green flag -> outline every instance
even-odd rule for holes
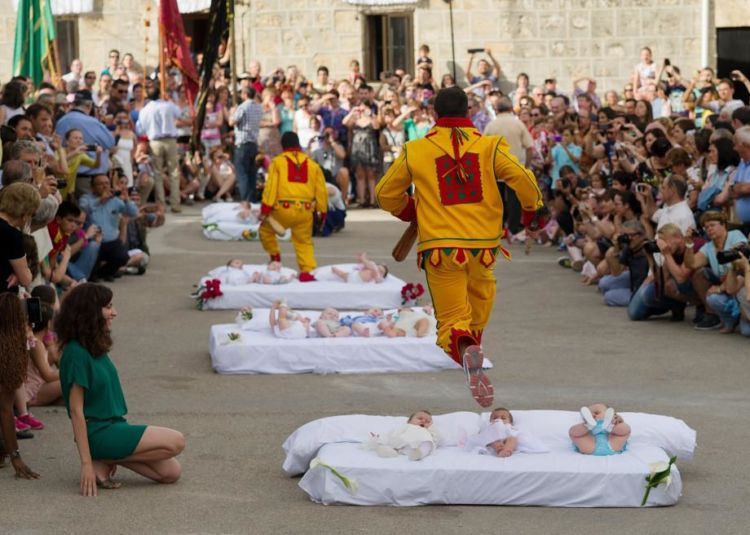
[[[44,80],[44,69],[50,70],[51,54],[50,42],[56,38],[55,25],[52,13],[50,0],[19,0],[18,4],[15,40],[13,69],[14,75],[22,75],[31,78],[35,86]]]

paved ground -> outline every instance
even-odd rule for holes
[[[77,496],[79,466],[70,424],[63,410],[53,408],[34,411],[48,425],[34,440],[22,442],[23,457],[44,476],[39,482],[14,481],[8,468],[0,472],[0,533],[452,533],[703,534],[747,534],[750,467],[741,451],[750,437],[748,388],[750,345],[738,336],[723,336],[661,321],[638,324],[626,322],[624,311],[604,308],[594,290],[581,288],[573,274],[554,265],[555,253],[537,248],[529,258],[515,247],[515,261],[498,266],[499,297],[485,342],[497,367],[490,372],[500,404],[515,408],[575,409],[592,400],[607,400],[619,409],[676,415],[698,430],[699,449],[693,462],[679,464],[685,481],[683,498],[677,507],[654,510],[594,510],[480,507],[367,508],[320,506],[309,501],[294,480],[283,476],[281,442],[298,426],[317,417],[346,413],[401,414],[426,406],[436,412],[475,409],[459,372],[357,376],[217,376],[211,370],[207,348],[209,324],[231,321],[233,312],[198,312],[187,295],[199,275],[235,256],[257,261],[264,257],[259,244],[212,243],[201,237],[198,210],[192,209],[150,235],[154,259],[147,276],[121,279],[113,285],[118,310],[113,357],[120,372],[133,421],[170,426],[185,432],[189,446],[181,458],[185,475],[177,485],[161,487],[124,473],[126,487],[91,500]],[[349,261],[355,252],[366,248],[374,258],[386,259],[404,226],[368,211],[354,212],[344,234],[317,242],[319,262]],[[421,280],[412,260],[392,267],[397,275],[409,281]]]

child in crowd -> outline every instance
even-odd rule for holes
[[[291,310],[284,300],[276,300],[272,305],[269,314],[269,321],[273,334],[279,338],[291,340],[308,338],[310,331],[310,320]]]
[[[397,314],[388,316],[377,325],[388,338],[399,337],[413,337],[422,338],[436,333],[436,320],[434,316],[434,309],[430,306],[425,306],[421,310],[417,310],[407,307],[399,308]]]
[[[368,258],[367,253],[362,252],[358,257],[359,265],[349,272],[340,269],[335,266],[331,268],[333,273],[343,281],[349,283],[355,284],[376,283],[382,283],[388,275],[388,267],[382,264],[377,264]]]
[[[330,307],[325,309],[321,312],[320,317],[315,323],[316,332],[322,337],[326,338],[331,337],[346,337],[351,336],[352,330],[350,327],[341,324],[339,317],[339,312],[335,309]]]
[[[264,271],[254,272],[251,277],[249,282],[263,284],[285,284],[291,282],[296,277],[292,276],[281,275],[282,264],[278,261],[270,261]]]
[[[605,456],[617,454],[625,451],[631,430],[629,425],[610,407],[602,403],[597,403],[587,407],[582,407],[581,412],[583,423],[572,426],[569,431],[569,435],[574,444],[576,451],[586,455]]]
[[[365,447],[375,451],[381,457],[396,457],[401,454],[406,455],[412,462],[421,460],[433,453],[439,442],[439,434],[433,427],[432,414],[426,410],[420,410],[411,415],[406,424],[391,431],[383,439],[378,435],[372,434],[369,441]]]
[[[375,336],[383,333],[378,325],[384,318],[384,314],[382,308],[374,307],[367,310],[364,315],[354,316],[346,316],[340,319],[341,325],[351,328],[352,332],[357,336],[366,337]]]
[[[48,353],[44,341],[48,334],[54,314],[53,307],[46,303],[41,303],[41,311],[42,323],[33,326],[33,338],[31,342],[30,356],[23,388],[17,391],[15,404],[18,414],[18,420],[27,425],[33,430],[39,430],[44,428],[44,424],[33,416],[27,409],[31,406],[45,406],[51,404],[62,397],[62,392],[59,377],[59,372],[51,368]]]

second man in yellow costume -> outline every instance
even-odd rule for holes
[[[317,267],[312,239],[314,215],[316,210],[324,220],[327,210],[328,197],[323,172],[316,162],[306,156],[300,147],[297,133],[289,132],[283,135],[281,141],[283,152],[272,160],[263,192],[260,222],[270,215],[284,227],[291,230],[291,236],[300,272],[299,279],[302,283],[315,280],[312,271]],[[271,260],[281,260],[278,239],[269,224],[260,224],[260,239],[264,249],[270,256]]]

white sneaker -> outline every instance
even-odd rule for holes
[[[590,430],[596,427],[597,424],[595,419],[594,419],[590,409],[585,406],[580,409],[581,415],[584,421],[585,426]]]
[[[614,426],[613,419],[614,421],[615,410],[611,407],[606,409],[604,417],[602,426],[607,432],[611,432]]]

